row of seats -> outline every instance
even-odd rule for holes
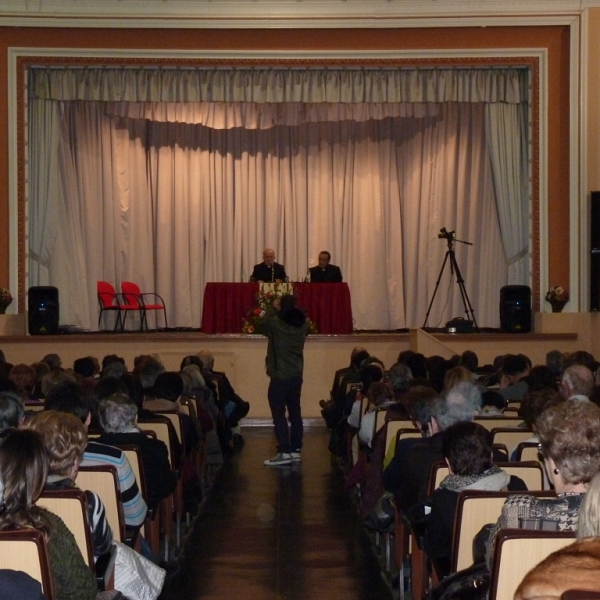
[[[73,489],[44,492],[37,503],[61,517],[74,536],[86,563],[95,571],[100,590],[112,590],[114,586],[113,572],[115,551],[95,564],[92,549],[91,531],[88,519],[87,501],[83,490],[93,491],[100,497],[105,507],[107,520],[113,532],[114,540],[136,547],[138,532],[126,528],[123,514],[116,468],[110,465],[88,467],[81,465],[77,478],[78,489]],[[180,416],[175,410],[157,413],[156,419],[146,420],[140,423],[141,432],[164,442],[167,447],[172,467],[179,475],[178,484],[173,494],[162,501],[158,509],[148,511],[143,527],[143,533],[155,554],[159,555],[162,547],[166,561],[169,555],[169,548],[173,535],[173,520],[176,524],[175,546],[181,546],[181,524],[184,511],[181,466],[175,462],[174,434],[182,440]],[[53,594],[48,562],[46,545],[42,534],[34,530],[0,532],[0,569],[23,570],[40,583],[47,600],[52,600]],[[145,481],[140,449],[136,446],[120,446],[130,463],[143,496],[145,496]],[[214,480],[214,472],[209,476],[204,454],[201,447],[194,454],[194,462],[205,486],[209,486]],[[196,413],[192,401],[183,402],[184,410],[191,416]],[[90,433],[89,437],[93,438],[100,434]]]
[[[491,598],[495,600],[512,600],[516,588],[525,574],[551,552],[574,541],[574,533],[541,532],[521,530],[504,530],[498,538],[492,571]],[[476,417],[476,421],[492,432],[495,448],[501,449],[508,458],[514,448],[519,462],[497,463],[503,470],[524,480],[532,495],[553,496],[553,492],[546,489],[547,483],[538,454],[537,443],[527,441],[533,436],[533,431],[518,426],[522,421],[508,411],[507,415],[492,417]],[[402,512],[396,509],[394,531],[375,532],[376,546],[380,546],[383,540],[384,566],[391,573],[393,554],[400,577],[400,598],[404,597],[403,568],[406,559],[411,561],[412,595],[414,600],[425,598],[428,588],[440,581],[421,545],[421,541]],[[455,525],[452,573],[467,568],[473,563],[472,544],[475,534],[487,523],[495,522],[507,497],[515,492],[493,492],[468,491],[460,493]],[[390,459],[399,440],[422,435],[412,420],[388,417],[386,408],[378,408],[375,415],[373,436],[384,427],[386,461]],[[433,492],[448,473],[447,463],[439,462],[432,467],[428,494]],[[356,435],[350,433],[348,441],[348,461],[354,465],[359,459],[360,453],[370,449],[362,448]],[[367,409],[367,402],[363,402],[360,413],[364,414]]]

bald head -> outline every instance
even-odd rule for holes
[[[275,261],[275,252],[274,250],[270,248],[266,248],[263,252],[263,260],[265,264],[269,267],[271,267]]]
[[[577,364],[569,367],[563,372],[562,383],[560,390],[562,396],[566,399],[572,396],[577,395],[589,396],[594,386],[594,376],[591,370],[583,365]]]

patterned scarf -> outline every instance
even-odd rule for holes
[[[490,491],[499,491],[505,488],[508,484],[510,480],[510,476],[497,465],[492,465],[492,467],[480,474],[476,475],[457,475],[451,474],[445,477],[440,484],[440,488],[443,488],[458,492],[467,489]]]

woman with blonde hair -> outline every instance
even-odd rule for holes
[[[455,366],[447,371],[444,377],[444,390],[449,390],[459,383],[465,383],[463,382],[471,383],[475,383],[475,378],[474,374],[463,366]]]

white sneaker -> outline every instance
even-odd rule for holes
[[[289,453],[280,453],[272,458],[264,461],[264,465],[269,466],[277,466],[288,465],[292,463],[292,455]]]
[[[291,452],[291,457],[293,462],[300,462],[301,460],[301,452],[299,451]]]

